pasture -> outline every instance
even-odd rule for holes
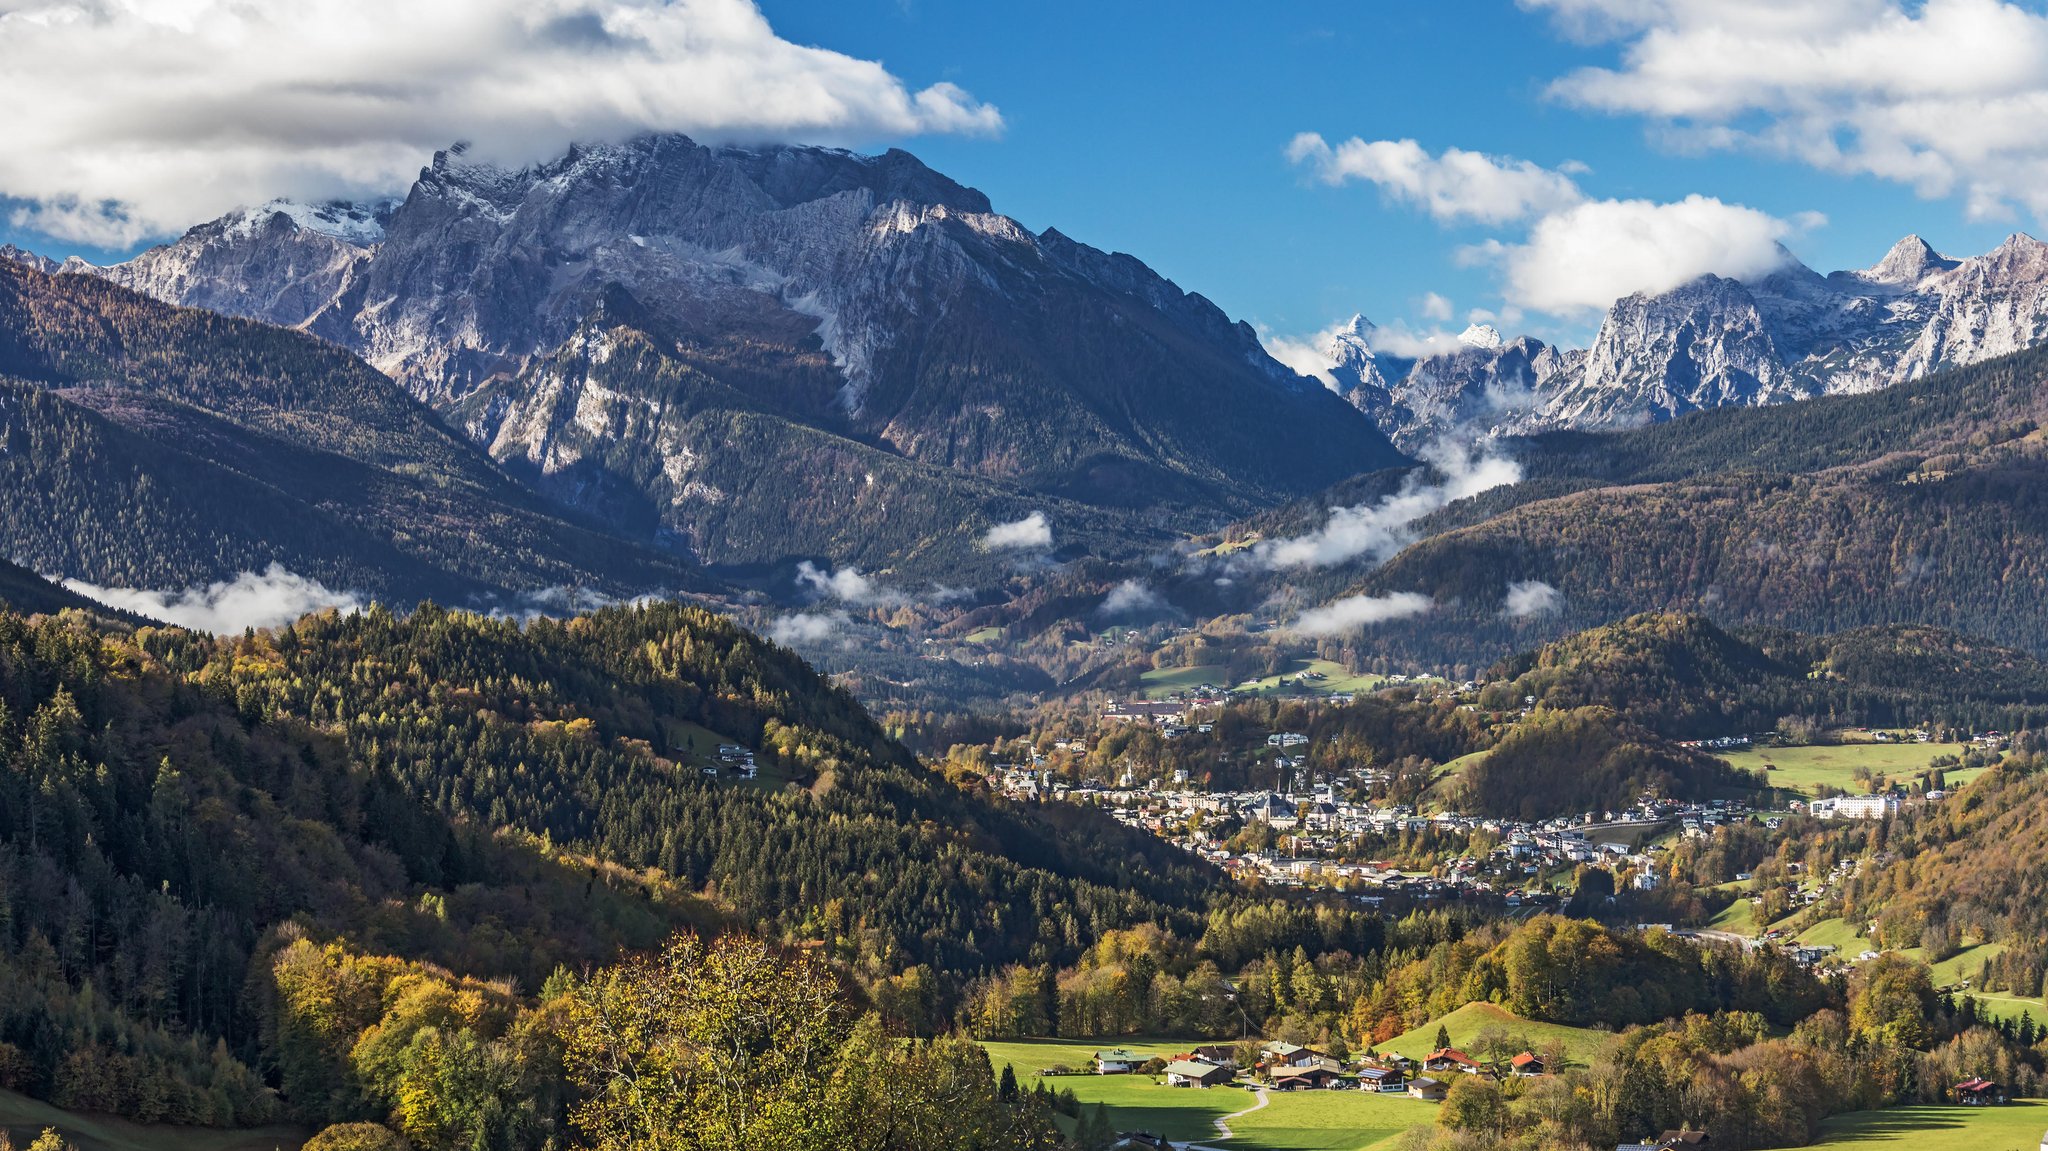
[[[2037,1151],[2048,1128],[2048,1102],[2028,1100],[2001,1107],[1974,1108],[1949,1105],[1923,1105],[1850,1113],[1826,1120],[1821,1138],[1811,1146],[1839,1151]]]
[[[1106,1105],[1118,1130],[1146,1130],[1177,1141],[1191,1140],[1233,1151],[1359,1151],[1392,1139],[1410,1127],[1433,1122],[1437,1105],[1399,1096],[1347,1091],[1269,1092],[1267,1106],[1249,1111],[1258,1102],[1255,1092],[1240,1087],[1176,1088],[1142,1075],[1101,1076],[1087,1073],[1044,1078],[1049,1090],[1072,1090],[1080,1103]],[[983,1042],[997,1071],[1008,1062],[1024,1089],[1036,1089],[1038,1071],[1058,1064],[1084,1069],[1095,1051],[1111,1047],[1164,1056],[1189,1049],[1191,1041],[1106,1040],[1088,1043],[1049,1041]],[[1213,1121],[1239,1112],[1248,1112],[1229,1121],[1234,1137],[1221,1140]]]
[[[1525,1020],[1496,1004],[1475,1001],[1377,1045],[1380,1050],[1390,1051],[1419,1060],[1434,1050],[1438,1027],[1447,1028],[1452,1044],[1478,1059],[1484,1056],[1470,1049],[1484,1032],[1495,1028],[1526,1039],[1531,1047],[1561,1046],[1572,1064],[1586,1065],[1615,1041],[1610,1032]]]
[[[1898,781],[1924,772],[1933,758],[1942,755],[1960,756],[1967,746],[1959,743],[1846,743],[1842,744],[1760,748],[1718,754],[1739,769],[1762,773],[1772,786],[1811,796],[1824,784],[1856,795],[1866,790],[1854,776],[1860,766]],[[1950,769],[1945,776],[1950,787],[1959,786],[1981,772],[1981,768],[1966,771]]]

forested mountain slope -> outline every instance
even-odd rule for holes
[[[1701,614],[1646,614],[1576,634],[1503,662],[1489,673],[1488,698],[1506,702],[1532,696],[1549,708],[1605,706],[1668,737],[1689,739],[1767,730],[1781,717],[1811,718],[1818,727],[1942,725],[1975,729],[2019,730],[2048,723],[2048,667],[2032,655],[1934,628],[1900,625],[1859,629],[1826,637],[1772,629],[1726,631]]]
[[[2048,412],[2048,353],[2037,350],[1862,396],[1827,398],[1761,409],[1706,413],[1627,433],[1553,435],[1505,445],[1521,460],[1528,478],[1449,507],[1415,525],[1423,540],[1369,575],[1333,569],[1300,582],[1314,593],[1413,591],[1433,596],[1437,609],[1420,624],[1394,624],[1377,633],[1395,648],[1434,658],[1486,662],[1505,651],[1644,611],[1702,611],[1729,625],[1786,627],[1820,634],[1907,622],[1942,627],[2040,653],[2048,625],[2048,507],[2039,496],[2048,477],[2048,447],[2038,423]],[[1553,613],[1515,617],[1501,610],[1509,584],[1538,580],[1559,592]]]
[[[67,1106],[184,1122],[245,1123],[285,1111],[325,1119],[359,1112],[346,1070],[355,1033],[299,1017],[311,981],[335,980],[343,1019],[361,1014],[344,986],[417,967],[455,993],[483,995],[483,1016],[539,988],[559,964],[577,969],[656,944],[677,926],[748,929],[838,964],[900,1027],[943,1028],[965,980],[1009,962],[1068,963],[1107,931],[1147,923],[1193,928],[1213,877],[1174,848],[1085,809],[1020,809],[953,787],[888,740],[849,696],[828,686],[797,658],[699,610],[663,604],[527,625],[435,609],[307,618],[294,627],[218,641],[177,629],[108,630],[75,615],[35,622],[0,612],[0,1077]],[[747,781],[715,767],[714,748],[725,741],[756,751],[765,778]]]
[[[39,570],[111,586],[175,588],[265,569],[272,561],[332,586],[405,600],[430,594],[465,600],[511,591],[580,584],[620,593],[700,585],[687,566],[572,522],[499,472],[488,458],[442,426],[437,417],[358,359],[318,340],[258,323],[164,305],[91,276],[44,274],[17,262],[0,261],[0,474],[10,498],[0,510],[0,551]]]
[[[33,572],[0,558],[0,609],[23,615],[50,614],[69,609],[82,609],[113,618],[122,618],[124,614],[94,602],[40,577]]]

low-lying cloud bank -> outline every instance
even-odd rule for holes
[[[1524,618],[1541,615],[1555,614],[1563,608],[1563,597],[1559,590],[1546,582],[1538,580],[1511,582],[1504,597],[1503,614],[1511,618]]]
[[[1049,549],[1054,541],[1052,531],[1044,511],[1034,511],[1019,520],[995,525],[980,537],[980,547],[987,551]]]
[[[233,579],[168,591],[108,587],[73,578],[62,581],[67,589],[108,606],[184,627],[218,634],[282,626],[310,613],[331,609],[351,613],[361,610],[365,601],[356,593],[331,589],[320,581],[299,575],[274,562],[262,573],[242,572]]]
[[[1286,629],[1295,636],[1320,637],[1339,635],[1370,625],[1419,616],[1431,610],[1434,602],[1430,596],[1412,592],[1396,592],[1384,596],[1364,594],[1342,598],[1305,612]]]
[[[851,618],[845,610],[834,610],[798,613],[781,617],[768,624],[765,634],[774,642],[784,646],[813,645],[822,643],[835,637],[851,624]]]
[[[1269,569],[1320,568],[1361,559],[1377,565],[1414,541],[1411,524],[1451,503],[1521,480],[1521,465],[1479,446],[1447,440],[1432,444],[1420,453],[1442,479],[1429,483],[1420,472],[1411,475],[1398,492],[1375,503],[1333,509],[1323,527],[1307,535],[1263,542],[1253,549],[1254,561]]]

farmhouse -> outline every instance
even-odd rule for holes
[[[1429,1101],[1443,1101],[1447,1092],[1447,1085],[1441,1081],[1428,1077],[1418,1077],[1407,1084],[1407,1093],[1412,1097]]]
[[[1095,1053],[1094,1060],[1097,1074],[1127,1074],[1135,1071],[1150,1059],[1148,1055],[1118,1049]]]
[[[1513,1057],[1510,1063],[1510,1070],[1513,1075],[1521,1077],[1539,1076],[1545,1073],[1545,1065],[1542,1059],[1530,1052],[1526,1051]]]
[[[1952,1095],[1958,1104],[1975,1106],[2000,1105],[2008,1103],[2008,1095],[2004,1086],[1979,1077],[1963,1081],[1952,1088]]]
[[[1462,1051],[1454,1048],[1443,1048],[1429,1054],[1423,1061],[1424,1070],[1435,1072],[1459,1072],[1469,1074],[1477,1074],[1481,1069],[1480,1064]]]
[[[1268,1067],[1306,1067],[1314,1065],[1324,1057],[1320,1053],[1308,1048],[1284,1042],[1274,1042],[1265,1048],[1264,1053]]]
[[[1405,1073],[1397,1068],[1384,1068],[1368,1067],[1359,1072],[1358,1078],[1360,1089],[1385,1093],[1398,1093],[1404,1090],[1407,1082]]]
[[[1230,1069],[1209,1063],[1189,1060],[1176,1060],[1164,1069],[1169,1086],[1202,1088],[1230,1082],[1233,1076]]]
[[[1237,1066],[1236,1051],[1232,1046],[1220,1044],[1209,1044],[1195,1047],[1189,1057],[1194,1060],[1210,1063],[1220,1067],[1233,1068]]]
[[[1275,1090],[1287,1091],[1305,1089],[1330,1088],[1338,1079],[1337,1073],[1324,1066],[1306,1067],[1289,1067],[1275,1070],[1272,1075],[1272,1083]]]

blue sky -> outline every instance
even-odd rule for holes
[[[1414,140],[1433,156],[1450,147],[1530,162],[1575,185],[1581,200],[1675,202],[1693,194],[1757,210],[1805,262],[1823,271],[1872,264],[1898,236],[1916,231],[1952,255],[1980,253],[2032,222],[2043,206],[2028,199],[2047,146],[1996,138],[1960,151],[1906,132],[1843,159],[1844,125],[1895,115],[1901,124],[1955,114],[1888,104],[1902,84],[1883,75],[1781,89],[1777,76],[1871,28],[1892,28],[1896,43],[1927,44],[1929,60],[1964,59],[1935,95],[1952,101],[1982,73],[1987,87],[1960,96],[1989,110],[2015,98],[2046,100],[2048,27],[2035,3],[1970,0],[1815,0],[1804,26],[1757,0],[1539,0],[1426,4],[1333,2],[997,3],[950,0],[761,0],[776,50],[818,47],[882,69],[847,82],[862,105],[846,116],[791,115],[787,137],[908,148],[1036,230],[1052,226],[1100,247],[1127,252],[1276,336],[1304,336],[1360,310],[1379,322],[1456,331],[1472,309],[1502,312],[1505,265],[1469,255],[1490,240],[1514,245],[1545,219],[1539,208],[1511,220],[1439,219],[1365,181],[1328,185],[1286,152],[1297,133],[1377,141]],[[645,83],[675,97],[659,127],[731,123],[747,92],[690,86],[703,69],[678,48]],[[435,113],[386,132],[395,150],[376,172],[330,176],[352,190],[390,181],[428,141],[469,130],[460,91]],[[1705,9],[1756,38],[1704,80],[1683,74]],[[117,233],[77,224],[69,241],[0,221],[0,237],[48,253],[103,258],[136,245],[89,238]],[[1500,325],[1577,343],[1590,337],[1598,312],[1538,303]],[[51,96],[57,81],[26,76],[29,57],[62,68],[62,51],[0,38],[0,73],[19,63],[0,96]],[[43,204],[72,185],[35,178],[36,147],[16,142],[18,172],[0,160],[0,193]],[[62,157],[71,133],[108,119],[85,106],[75,120],[31,125],[52,157]],[[131,195],[98,153],[73,179],[85,197]],[[1583,67],[1618,69],[1630,82],[1566,96],[1552,85]],[[303,154],[228,185],[245,196],[264,179],[307,186]],[[939,83],[969,93],[928,114],[903,102]],[[1754,62],[1764,98],[1715,88]],[[739,0],[673,0],[683,24]],[[197,210],[166,191],[153,230]],[[1625,52],[1663,43],[1681,63],[1626,61]],[[78,59],[119,59],[112,32],[101,32]],[[1604,20],[1605,39],[1571,39],[1578,18]],[[491,14],[498,0],[450,0],[445,11]],[[612,16],[656,0],[587,0]],[[283,30],[314,46],[323,35],[311,27]],[[1522,287],[1506,292],[1521,304],[1541,296]],[[2013,58],[1974,63],[2014,43]],[[1873,42],[1871,61],[1901,55]],[[205,163],[207,143],[179,162]],[[422,71],[459,71],[436,59]],[[1425,292],[1449,300],[1425,309]]]
[[[997,139],[932,137],[905,145],[937,168],[988,193],[999,209],[1036,229],[1050,225],[1099,247],[1127,251],[1236,316],[1281,333],[1307,333],[1360,310],[1381,324],[1404,318],[1420,326],[1419,298],[1434,291],[1452,300],[1460,324],[1471,307],[1499,308],[1492,270],[1460,265],[1453,252],[1498,231],[1479,226],[1442,227],[1366,185],[1322,186],[1283,155],[1295,133],[1415,140],[1433,152],[1452,146],[1555,166],[1573,159],[1593,169],[1579,181],[1594,196],[1675,200],[1697,192],[1787,217],[1818,210],[1830,221],[1789,243],[1801,260],[1823,271],[1869,265],[1909,231],[1956,255],[1987,251],[2027,219],[1970,223],[1957,200],[1922,200],[1910,189],[1871,178],[1824,174],[1793,161],[1724,152],[1688,155],[1656,146],[1643,119],[1575,109],[1545,95],[1550,81],[1582,65],[1611,63],[1614,47],[1573,45],[1554,32],[1549,18],[1506,2],[1398,3],[1097,3],[1051,0],[1026,7],[924,0],[770,0],[764,7],[783,36],[879,59],[915,84],[950,78],[1001,109],[1006,128]],[[1532,317],[1520,327],[1585,337],[1589,322]]]

